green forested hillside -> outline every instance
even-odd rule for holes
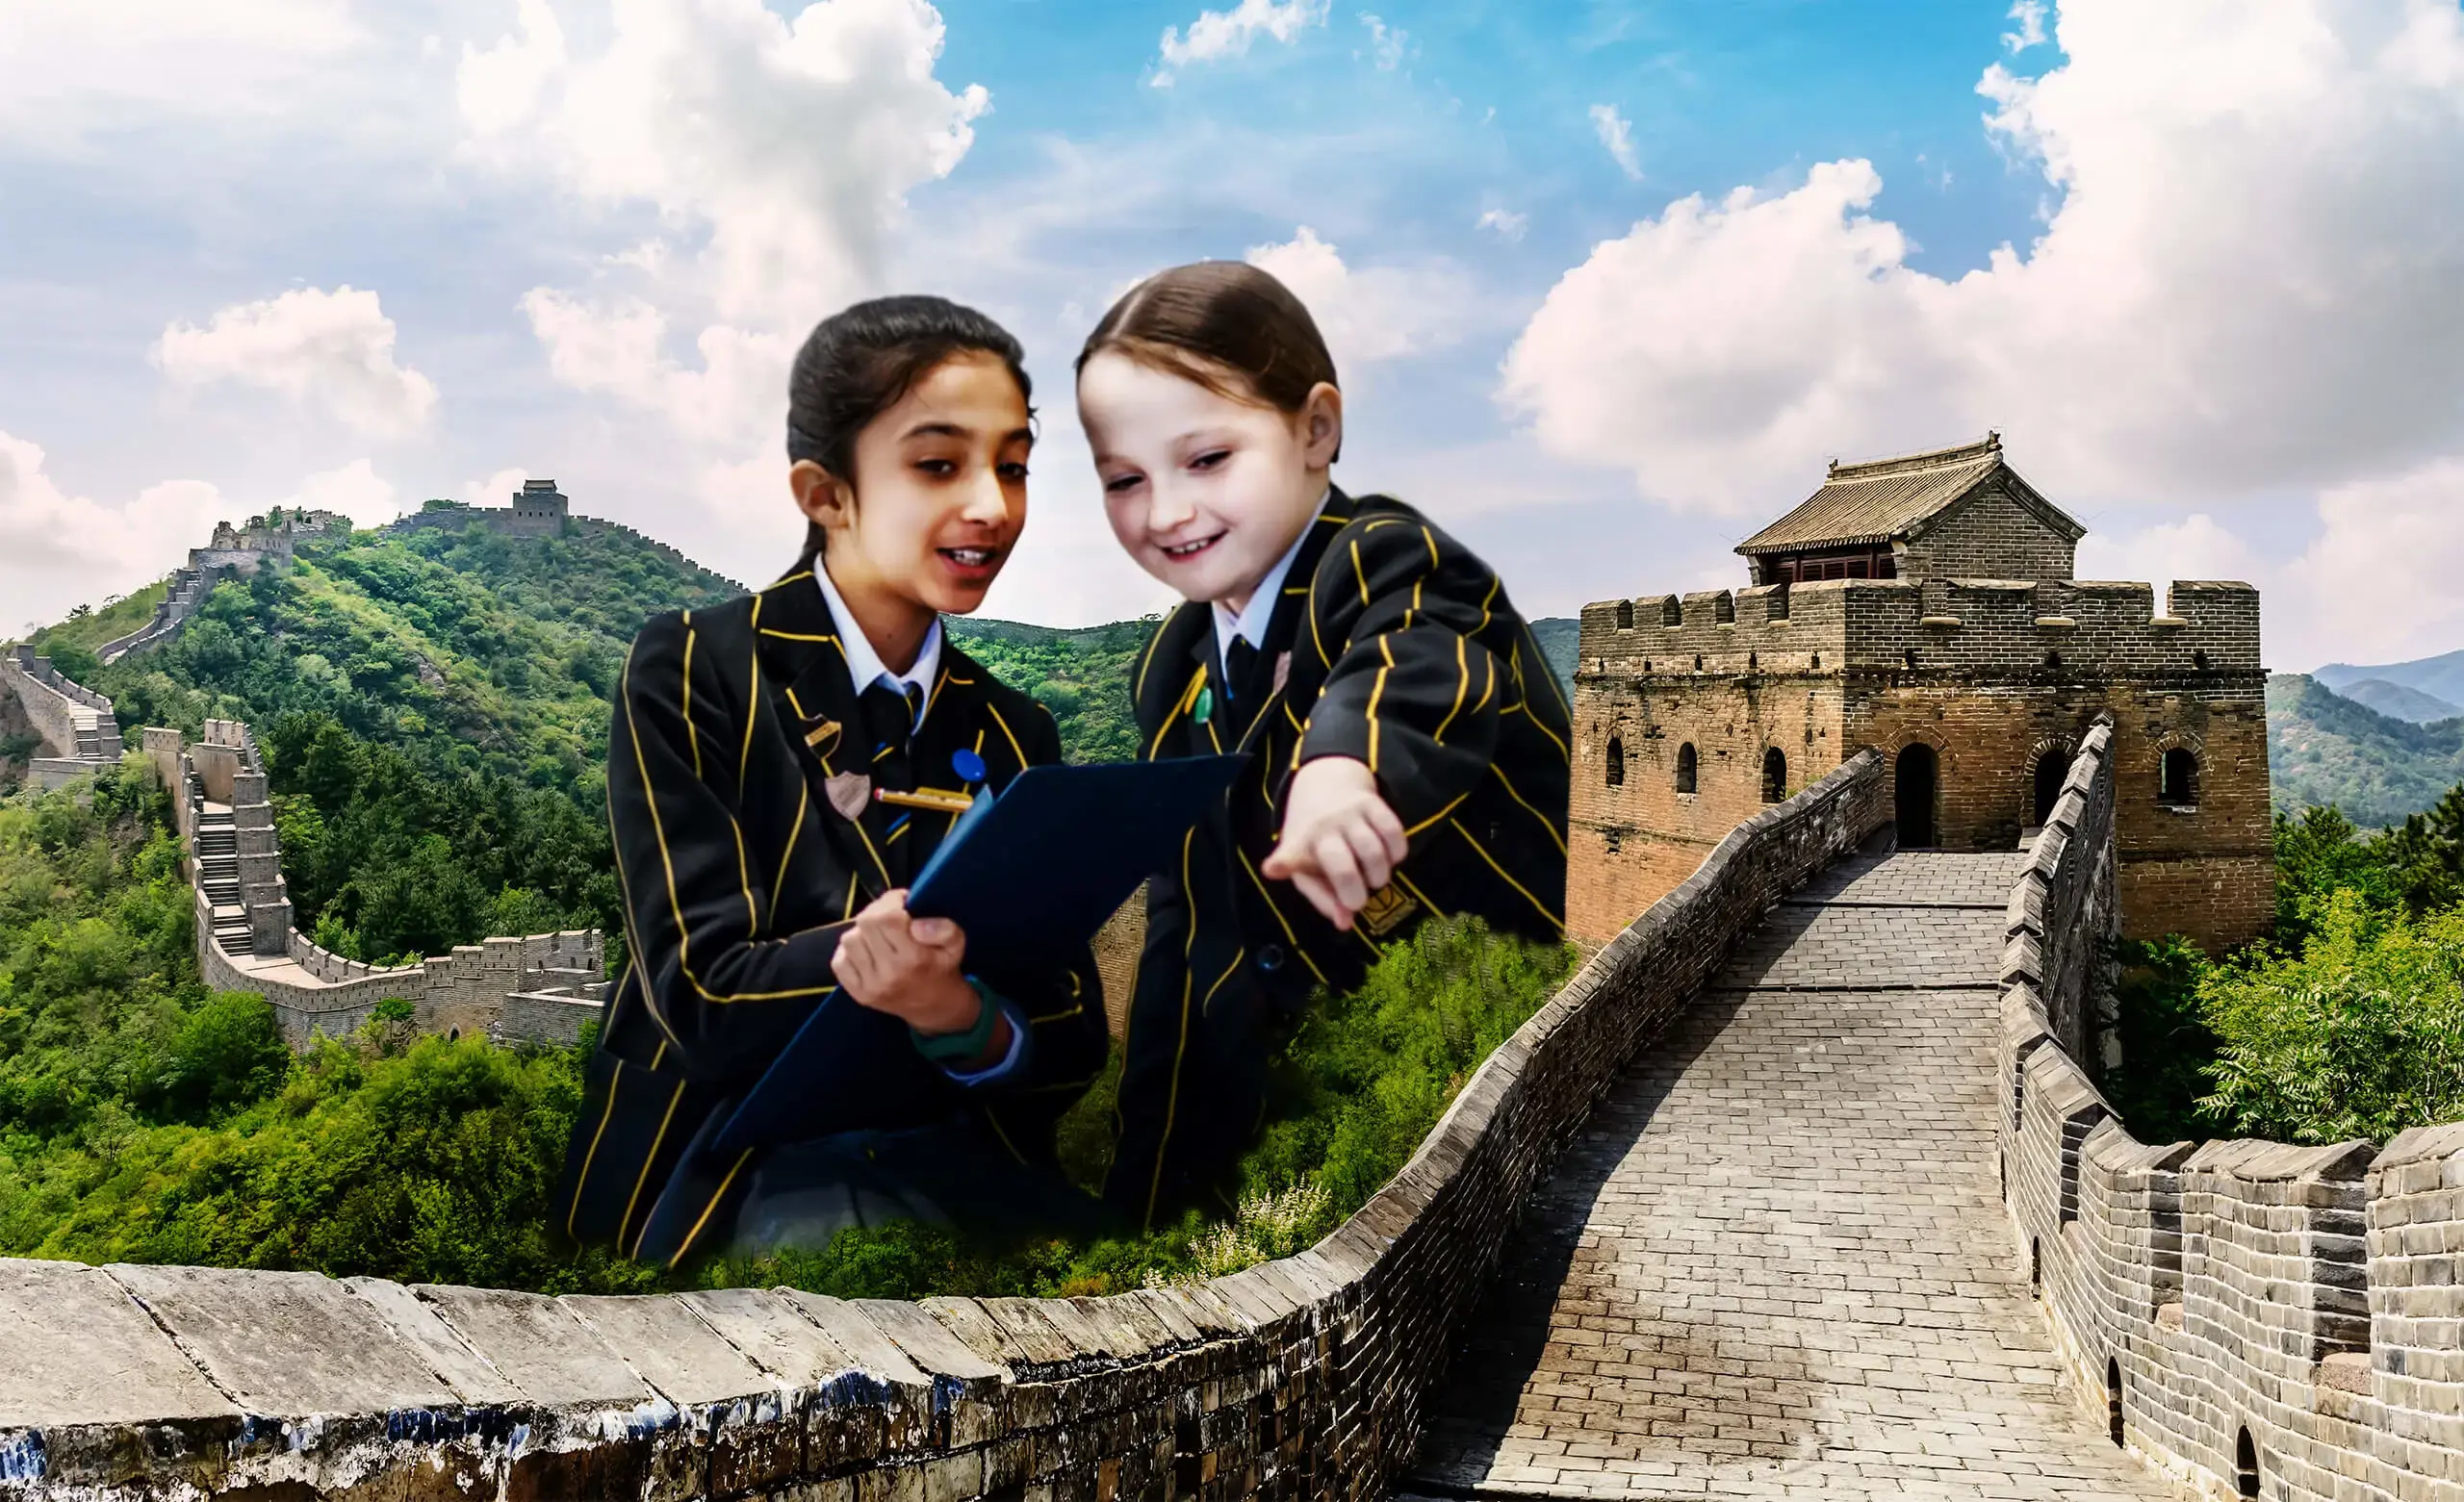
[[[2332,692],[2306,675],[2274,675],[2268,685],[2270,769],[2276,807],[2289,810],[2332,804],[2362,828],[2401,824],[2407,815],[2431,808],[2464,775],[2464,719],[2418,725],[2386,716]]]
[[[294,567],[219,586],[173,641],[104,668],[91,649],[143,624],[160,586],[103,611],[84,612],[34,638],[66,673],[113,698],[132,745],[141,726],[174,726],[195,736],[208,717],[249,721],[267,753],[289,887],[299,926],[333,951],[372,961],[435,954],[487,935],[589,925],[618,931],[617,891],[604,830],[603,765],[610,699],[630,638],[650,614],[727,599],[736,586],[622,531],[578,522],[556,539],[512,539],[481,527],[304,540]],[[1054,712],[1073,759],[1119,758],[1135,754],[1126,675],[1153,626],[1144,621],[1073,631],[967,621],[953,635],[1003,678],[1032,693]]]

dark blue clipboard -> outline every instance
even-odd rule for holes
[[[1151,876],[1173,867],[1186,834],[1223,796],[1249,757],[1237,753],[1149,762],[1033,766],[961,816],[909,889],[911,914],[954,919],[967,935],[966,966],[972,974],[989,975],[1065,961]],[[721,1155],[911,1117],[917,1099],[942,1076],[912,1048],[902,1022],[833,992],[817,1006],[721,1129],[711,1146]]]

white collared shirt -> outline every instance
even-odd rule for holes
[[[942,648],[942,625],[937,617],[929,628],[911,668],[903,674],[887,669],[832,582],[824,561],[816,559],[813,574],[834,621],[853,686],[859,694],[878,682],[903,697],[910,685],[924,691],[910,732],[920,727],[929,706]]]
[[[1219,649],[1219,667],[1228,664],[1228,649],[1234,639],[1243,639],[1261,649],[1285,579],[1331,496],[1331,484],[1286,552],[1260,580],[1244,608],[1235,615],[1220,601],[1212,602],[1213,621]],[[1225,677],[1228,691],[1232,690],[1227,672]]]
[[[852,683],[860,694],[877,682],[903,696],[910,685],[922,689],[924,696],[911,730],[919,728],[927,712],[942,648],[942,626],[937,617],[929,628],[910,670],[902,675],[887,669],[838,594],[822,560],[816,559],[813,573],[835,624]],[[1017,1067],[1028,1041],[1028,1028],[1017,1008],[1004,1002],[995,1003],[1009,1017],[1012,1041],[1001,1059],[972,1073],[945,1063],[942,1070],[959,1083],[973,1085],[1005,1078]]]

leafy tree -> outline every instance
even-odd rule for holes
[[[2242,1133],[2317,1144],[2361,1137],[2382,1140],[2408,1127],[2464,1117],[2464,909],[2450,909],[2419,919],[2375,914],[2358,891],[2338,891],[2313,911],[2314,932],[2300,955],[2255,953],[2206,973],[2197,986],[2200,1009],[2222,1045],[2213,1072],[2217,1089],[2201,1105]]]
[[[220,992],[190,1011],[164,1061],[158,1096],[165,1113],[182,1120],[205,1121],[270,1096],[286,1080],[293,1057],[271,1007],[260,994]]]

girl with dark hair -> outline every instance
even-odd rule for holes
[[[1348,496],[1329,481],[1342,446],[1344,407],[1333,363],[1306,308],[1272,275],[1242,263],[1207,262],[1161,272],[1125,293],[1091,333],[1077,362],[1077,398],[1114,530],[1125,551],[1188,601],[1166,619],[1135,668],[1133,698],[1146,757],[1247,750],[1254,759],[1220,812],[1199,826],[1179,870],[1150,883],[1147,933],[1131,1001],[1107,1201],[1147,1225],[1192,1202],[1234,1203],[1229,1174],[1261,1118],[1266,1059],[1316,984],[1349,990],[1382,951],[1428,914],[1476,914],[1497,929],[1555,942],[1563,935],[1570,713],[1553,673],[1494,571],[1417,512],[1388,496]]]
[[[1062,1180],[1053,1159],[1053,1123],[1099,1071],[1108,1042],[1092,956],[1042,973],[976,974],[954,924],[907,915],[904,890],[944,837],[966,795],[1062,756],[1052,717],[945,640],[940,615],[974,611],[1014,547],[1025,519],[1031,388],[1015,340],[985,316],[934,296],[862,302],[820,323],[798,353],[790,384],[787,486],[809,526],[802,559],[769,588],[715,608],[654,617],[637,635],[615,699],[608,767],[609,819],[626,904],[628,963],[613,982],[556,1205],[571,1237],[668,1266],[698,1253],[819,1246],[846,1227],[910,1218],[1002,1231],[1080,1224],[1094,1206]],[[813,1008],[835,995],[877,1019],[878,1067],[896,1072],[909,1110],[860,1130],[763,1151],[717,1154],[709,1142]]]

